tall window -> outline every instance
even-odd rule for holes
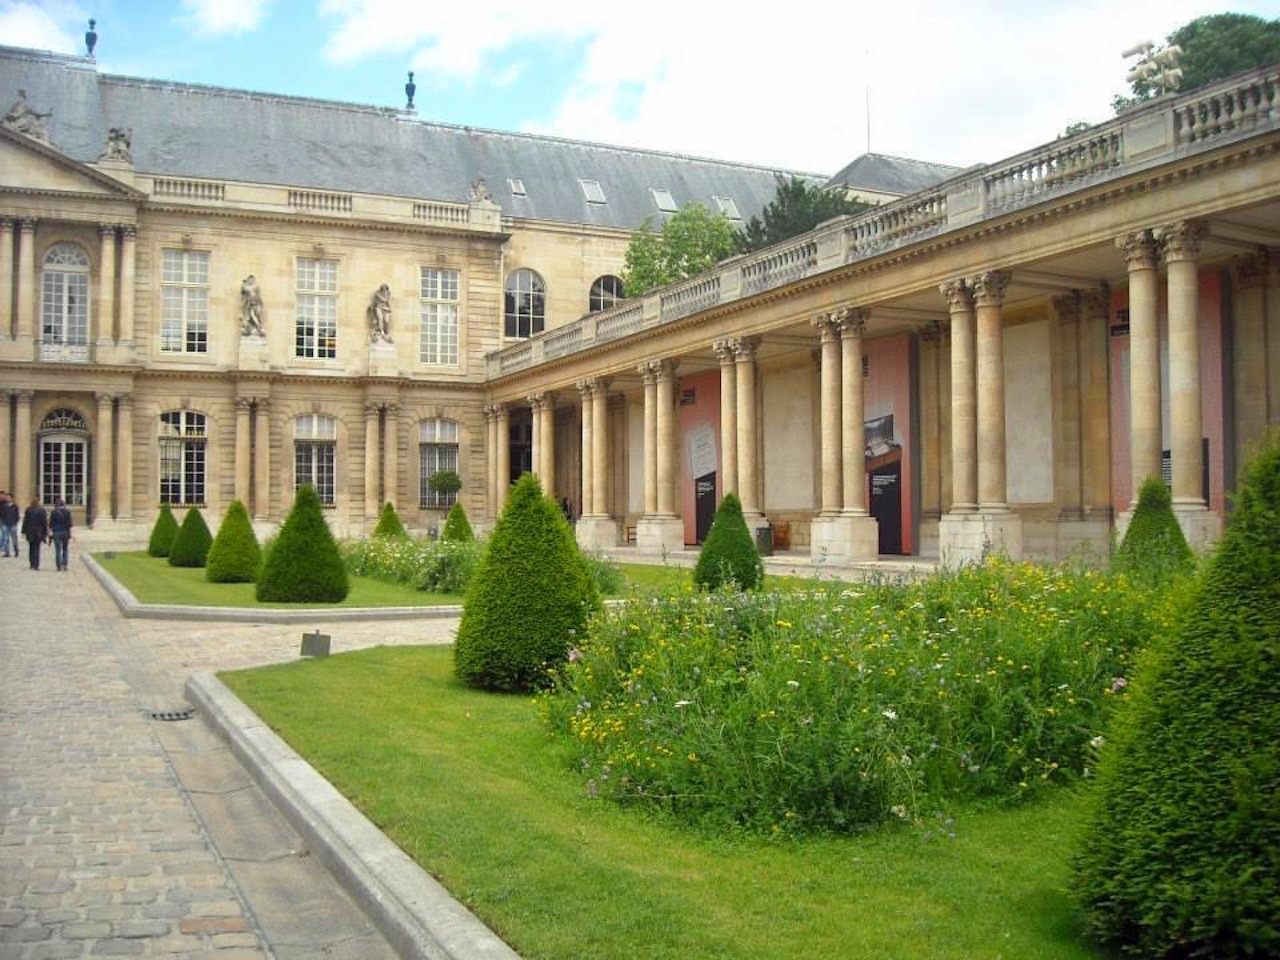
[[[336,357],[337,310],[338,293],[337,276],[338,262],[334,260],[301,259],[297,260],[297,275],[295,353],[296,357],[329,359]]]
[[[42,275],[42,357],[50,359],[88,360],[89,302],[89,279],[90,261],[84,250],[76,244],[63,242],[52,245],[44,257]]]
[[[295,469],[294,486],[295,490],[306,484],[314,486],[323,505],[335,504],[335,475],[336,419],[324,415],[312,414],[300,416],[295,420]]]
[[[507,279],[505,289],[505,336],[526,338],[543,331],[545,320],[545,285],[541,277],[532,270],[520,269],[511,274]]]
[[[591,288],[589,298],[589,312],[596,312],[610,308],[624,298],[623,291],[623,282],[618,276],[606,275],[596,279]]]
[[[162,295],[161,350],[167,352],[205,353],[208,347],[209,252],[166,249],[162,251],[161,287]]]
[[[421,271],[420,310],[421,327],[420,360],[426,364],[458,364],[459,327],[458,320],[459,274],[456,270],[431,269],[423,267]]]
[[[428,481],[433,474],[443,470],[458,472],[458,422],[442,419],[423,420],[420,425],[420,507],[426,509],[443,509],[452,506],[456,499],[456,493],[439,493],[430,489]]]
[[[84,506],[85,500],[88,428],[83,416],[74,410],[66,408],[57,408],[44,417],[40,425],[39,456],[39,486],[41,501],[46,504],[53,504],[59,499],[72,506]]]
[[[203,504],[205,500],[206,476],[206,452],[207,436],[205,415],[187,410],[178,410],[161,413],[159,429],[160,475],[160,502],[172,504]]]

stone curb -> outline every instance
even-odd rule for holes
[[[459,604],[424,607],[342,608],[309,607],[305,609],[243,608],[148,604],[141,603],[88,553],[80,555],[83,562],[108,592],[125,618],[180,620],[207,622],[305,623],[353,620],[447,619],[460,617],[463,609]]]
[[[186,696],[247,769],[262,789],[303,838],[312,854],[316,855],[404,958],[431,960],[520,960],[518,955],[383,834],[210,673],[196,673],[186,682]]]

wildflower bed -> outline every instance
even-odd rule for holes
[[[1170,593],[1136,589],[1123,577],[995,560],[909,585],[836,585],[766,594],[728,592],[639,598],[598,617],[541,704],[550,725],[573,740],[587,793],[650,806],[689,821],[771,832],[839,832],[864,829],[894,818],[921,822],[949,812],[958,801],[1016,801],[1086,775],[1112,703],[1123,700],[1134,655],[1176,616]]]

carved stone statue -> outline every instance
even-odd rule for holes
[[[389,286],[384,283],[377,290],[372,297],[368,311],[371,342],[383,341],[391,343],[392,339],[390,332],[391,314],[391,294]]]
[[[479,177],[470,184],[470,203],[479,203],[483,202],[492,203],[493,199],[489,190],[483,177]]]
[[[131,128],[114,128],[109,128],[106,149],[99,159],[105,161],[119,161],[132,164],[131,147]]]
[[[4,127],[46,144],[51,142],[45,121],[51,117],[52,112],[39,113],[27,104],[25,89],[19,89],[18,98],[6,113],[0,122]]]
[[[263,302],[255,276],[251,274],[242,281],[241,290],[241,335],[265,337],[265,329],[263,323]]]

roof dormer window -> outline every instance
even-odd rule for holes
[[[522,179],[514,178],[509,178],[508,183],[513,197],[527,197],[527,192]]]
[[[580,179],[579,182],[584,194],[586,201],[593,204],[603,204],[607,203],[605,195],[599,182],[595,180]]]
[[[655,203],[660,211],[664,213],[673,213],[678,212],[679,208],[668,189],[660,188],[651,188],[651,193]]]

